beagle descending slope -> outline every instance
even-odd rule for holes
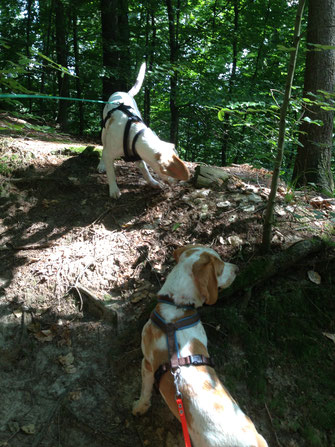
[[[142,361],[142,387],[140,399],[133,404],[133,415],[143,414],[149,409],[152,389],[155,384],[172,412],[182,422],[186,445],[190,445],[185,434],[185,416],[193,447],[268,447],[266,441],[257,431],[253,423],[241,410],[220,381],[215,371],[207,350],[207,337],[196,310],[204,304],[214,305],[218,297],[218,288],[226,288],[234,281],[237,271],[237,266],[222,261],[216,252],[210,248],[197,245],[178,248],[174,253],[177,264],[169,274],[162,288],[158,293],[158,303],[142,332],[142,349],[144,357]],[[176,395],[181,397],[184,407],[184,415],[180,411],[175,399]]]
[[[140,68],[138,76],[134,85],[128,92],[117,92],[110,96],[109,101],[104,108],[102,136],[103,149],[102,158],[98,167],[99,172],[106,171],[109,185],[109,193],[112,198],[118,198],[121,194],[116,182],[114,167],[114,159],[122,157],[127,161],[135,161],[147,182],[154,187],[160,187],[160,183],[153,179],[149,172],[146,162],[164,182],[169,183],[171,177],[180,180],[189,180],[189,170],[176,154],[173,144],[161,141],[153,131],[144,124],[136,103],[133,97],[140,91],[145,75],[146,66],[144,62]]]

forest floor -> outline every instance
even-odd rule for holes
[[[157,190],[148,187],[132,163],[117,162],[117,179],[122,195],[116,202],[109,198],[106,176],[97,172],[99,153],[87,144],[59,134],[47,134],[27,127],[16,130],[13,126],[0,136],[0,372],[0,446],[23,447],[102,447],[183,446],[180,424],[172,416],[159,395],[153,394],[152,406],[145,416],[136,419],[131,413],[132,402],[139,396],[141,355],[140,344],[141,329],[154,305],[156,294],[173,265],[172,250],[187,243],[209,244],[226,260],[238,264],[241,271],[258,258],[262,231],[262,221],[272,173],[246,165],[221,168],[232,175],[225,184],[215,189],[195,189],[191,181]],[[307,191],[290,191],[283,183],[278,192],[275,227],[272,249],[278,252],[303,239],[319,236],[328,241],[326,249],[302,260],[288,271],[282,271],[250,290],[247,301],[243,294],[221,303],[214,313],[202,308],[201,315],[209,340],[209,350],[215,361],[221,379],[272,447],[335,447],[335,441],[335,342],[335,263],[333,239],[335,202],[324,200]],[[8,125],[8,117],[0,116],[0,128]],[[195,164],[189,163],[190,172],[194,172]]]

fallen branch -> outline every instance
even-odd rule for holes
[[[220,298],[228,298],[235,294],[249,289],[265,281],[275,275],[290,268],[306,257],[316,253],[325,248],[326,244],[324,240],[317,238],[310,238],[312,239],[297,242],[286,250],[273,255],[263,256],[255,260],[251,263],[238,275],[236,279],[230,287],[220,292]],[[220,301],[216,304],[220,305]],[[223,305],[222,300],[221,305]]]
[[[24,245],[20,246],[16,246],[9,242],[7,242],[5,247],[2,248],[4,251],[5,249],[18,251],[25,250],[36,250],[49,248],[58,245],[55,243],[47,243],[36,245],[38,244]]]

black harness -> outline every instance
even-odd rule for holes
[[[128,143],[129,135],[130,128],[133,123],[137,123],[139,122],[143,123],[143,120],[132,111],[130,106],[127,106],[122,103],[118,106],[108,111],[106,116],[102,122],[102,127],[105,127],[107,122],[115,111],[120,110],[128,116],[128,120],[125,127],[124,131],[123,144],[124,155],[122,158],[126,161],[138,161],[142,159],[138,154],[135,145],[138,138],[145,130],[146,128],[141,129],[134,137],[132,142],[131,150]]]
[[[196,355],[192,355],[185,357],[180,357],[176,334],[177,331],[189,328],[196,325],[200,322],[200,317],[197,311],[189,316],[180,319],[173,323],[166,323],[164,319],[160,316],[155,309],[151,314],[151,321],[163,331],[167,336],[167,341],[169,357],[170,361],[159,366],[154,375],[155,379],[155,387],[158,392],[161,377],[168,371],[174,372],[178,367],[192,365],[196,366],[205,365],[214,367],[214,363],[210,358],[200,354]],[[164,297],[159,297],[158,302],[169,304],[179,307],[173,301],[170,297]],[[195,306],[179,306],[185,309],[190,309]]]

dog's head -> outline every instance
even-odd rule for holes
[[[174,250],[174,257],[177,263],[182,263],[184,268],[192,275],[200,300],[204,303],[211,305],[217,301],[218,297],[218,288],[228,288],[234,280],[238,271],[237,265],[222,261],[218,254],[212,249],[208,247],[200,245],[188,245]]]
[[[188,169],[184,162],[179,158],[176,152],[173,144],[160,141],[161,151],[155,154],[155,158],[158,164],[158,170],[156,169],[157,172],[160,176],[165,182],[169,183],[169,177],[179,180],[187,181],[191,177]]]

